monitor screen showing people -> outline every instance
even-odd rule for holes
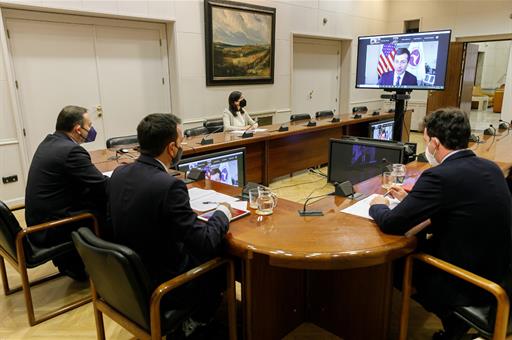
[[[373,123],[370,123],[369,130],[370,128],[370,135],[369,133],[370,138],[382,140],[387,140],[389,141],[393,139],[393,132],[394,120],[387,120],[385,121],[381,121]]]
[[[244,186],[245,168],[245,148],[239,148],[241,149],[230,150],[213,154],[209,154],[182,160],[178,165],[177,169],[180,171],[185,172],[187,177],[190,170],[194,168],[201,170],[205,172],[205,178],[214,181],[235,186]]]
[[[356,184],[380,174],[385,171],[387,165],[395,163],[402,163],[403,157],[403,145],[395,143],[356,139],[342,139],[340,140],[332,139],[330,143],[330,153],[328,173],[328,181],[341,183],[349,180],[352,184]]]
[[[358,44],[357,70],[356,77],[356,87],[361,88],[408,89],[442,90],[445,86],[445,79],[451,32],[449,29],[444,31],[375,36],[359,37]]]

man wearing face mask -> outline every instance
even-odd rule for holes
[[[27,225],[34,225],[49,221],[63,218],[86,212],[92,212],[97,217],[99,222],[103,223],[106,210],[106,185],[108,178],[102,174],[91,162],[90,154],[80,144],[94,141],[96,134],[86,109],[78,106],[66,106],[59,113],[56,124],[56,131],[45,138],[38,147],[33,156],[28,176],[25,198],[25,216]],[[28,236],[33,244],[47,247],[70,240],[70,232],[80,225],[50,229],[32,234]],[[77,280],[87,279],[82,262],[77,253],[66,255],[53,261],[60,271]]]
[[[227,203],[220,204],[208,222],[201,222],[190,206],[188,190],[184,182],[168,174],[167,170],[179,162],[182,152],[181,144],[183,137],[179,118],[171,114],[149,114],[138,124],[137,133],[141,155],[134,163],[118,167],[112,174],[109,185],[109,207],[115,242],[125,245],[134,250],[141,258],[152,280],[153,287],[186,271],[220,254],[221,248],[231,217],[231,208]],[[209,275],[202,283],[186,286],[180,294],[171,294],[175,297],[180,295],[180,300],[167,301],[179,308],[179,304],[191,304],[199,299],[202,307],[184,327],[183,332],[190,333],[198,324],[207,324],[219,305],[223,286],[222,279]]]
[[[370,214],[384,233],[402,235],[420,222],[430,219],[431,225],[418,235],[418,250],[432,255],[497,283],[502,283],[510,267],[511,233],[511,197],[503,174],[497,165],[490,161],[476,156],[467,146],[471,130],[467,115],[459,109],[448,108],[435,111],[425,118],[424,138],[426,146],[425,154],[429,162],[433,167],[424,171],[408,195],[401,187],[394,187],[390,194],[401,201],[392,211],[388,207],[389,201],[381,196],[375,198],[371,203]],[[413,279],[417,293],[415,297],[426,309],[437,314],[443,322],[444,330],[435,334],[434,339],[459,339],[470,328],[451,313],[454,306],[476,305],[492,301],[492,297],[481,290],[421,263],[415,263]]]

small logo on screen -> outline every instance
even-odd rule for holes
[[[370,40],[370,44],[379,44],[380,42],[380,38],[371,38]]]
[[[409,64],[414,67],[418,65],[420,62],[421,57],[420,53],[418,49],[416,49],[411,52],[411,54]]]

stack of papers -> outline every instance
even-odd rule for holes
[[[369,214],[370,202],[379,194],[373,194],[347,208],[340,210],[342,212],[362,217],[373,220],[373,219]],[[390,210],[397,206],[400,201],[394,198],[388,198],[390,202]]]
[[[218,206],[218,203],[225,202],[230,204],[234,208],[241,210],[247,210],[247,201],[240,201],[236,198],[217,192],[213,190],[208,190],[197,188],[189,189],[190,204],[192,209],[199,212],[203,212],[214,209]]]

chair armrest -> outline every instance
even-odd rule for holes
[[[84,213],[57,220],[47,222],[28,227],[23,229],[19,232],[17,237],[23,237],[30,234],[44,230],[53,228],[79,221],[84,220],[91,219],[93,223],[94,232],[97,233],[98,231],[98,224],[96,219],[94,215],[90,213]]]
[[[25,208],[25,204],[23,203],[19,204],[16,204],[8,207],[11,212],[23,209]]]
[[[222,265],[227,264],[229,268],[235,268],[232,259],[217,257],[198,266],[159,285],[153,292],[150,301],[150,318],[153,330],[154,325],[158,330],[160,327],[160,303],[162,298],[168,293],[180,286],[221,266]],[[158,323],[158,325],[154,324],[152,323]]]
[[[500,285],[485,278],[470,272],[464,269],[430,255],[422,253],[411,254],[407,259],[406,269],[412,270],[412,261],[414,258],[439,269],[458,278],[477,286],[494,295],[497,301],[497,307],[494,332],[494,339],[505,339],[507,326],[509,315],[509,299],[505,290]],[[408,285],[410,286],[410,274]],[[405,275],[404,277],[404,284],[405,282]]]

